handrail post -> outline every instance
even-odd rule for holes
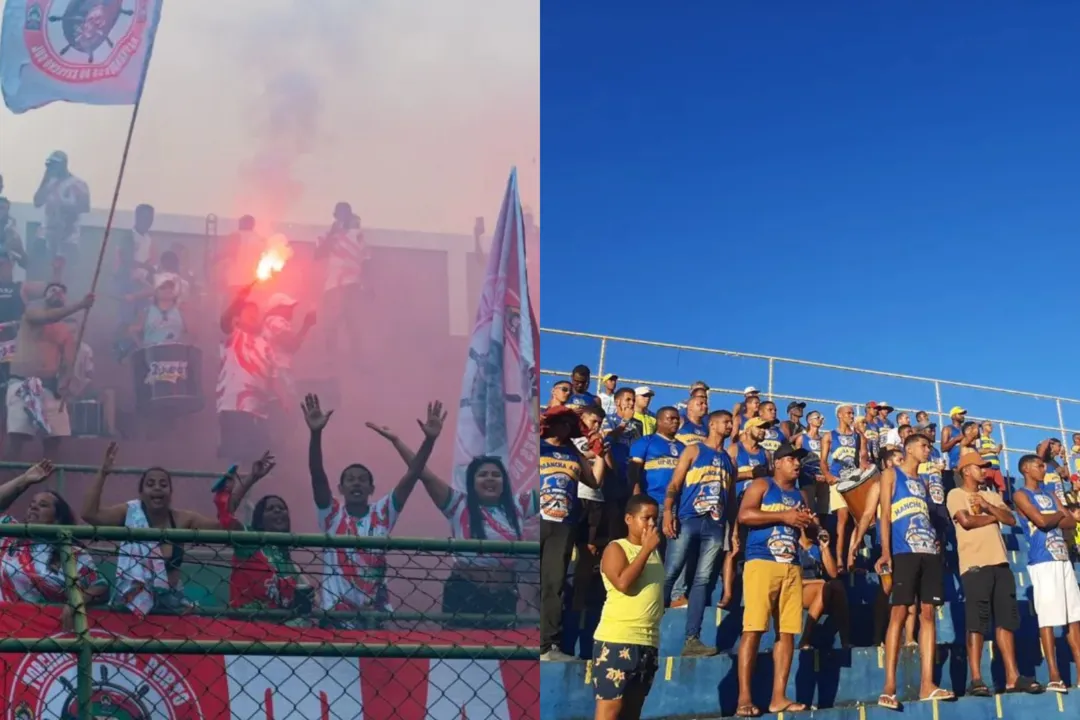
[[[1064,479],[1070,478],[1073,473],[1073,469],[1071,453],[1071,446],[1066,438],[1066,430],[1063,417],[1062,403],[1060,399],[1055,399],[1056,407],[1063,450],[1065,454],[1066,468],[1066,475]]]
[[[606,356],[606,352],[607,338],[601,338],[600,350],[598,366],[596,372],[597,385],[598,393],[602,386],[601,379],[603,375]]]
[[[934,383],[935,396],[939,428],[943,430],[945,426],[944,419],[944,412],[941,395],[940,381],[935,380]]]
[[[77,560],[73,547],[73,539],[70,533],[64,533],[60,535],[61,551],[68,601],[73,611],[73,625],[77,640],[78,655],[77,662],[77,699],[80,718],[89,718],[91,712],[93,681],[93,649],[90,641],[89,626],[84,597],[78,586],[78,569]]]
[[[773,391],[774,385],[774,358],[770,357],[768,361],[768,377],[767,396],[770,401],[774,401],[774,395]]]
[[[62,467],[57,469],[56,478],[56,490],[57,494],[62,496],[64,491],[65,485],[65,471]]]

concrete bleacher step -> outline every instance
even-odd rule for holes
[[[862,648],[849,651],[796,651],[787,688],[788,697],[821,708],[812,717],[844,718],[897,717],[875,706],[884,681],[883,654],[876,648]],[[737,698],[736,657],[724,654],[705,659],[661,658],[659,669],[642,718],[714,718],[733,714]],[[903,649],[897,671],[898,695],[905,706],[903,715],[937,719],[958,717],[968,719],[1026,717],[1029,711],[1080,718],[1080,689],[1063,698],[1051,694],[1029,697],[1002,694],[996,698],[963,698],[957,703],[940,703],[936,712],[930,703],[918,702],[919,658],[915,649]],[[584,662],[565,663],[541,663],[541,704],[543,716],[568,720],[593,717],[592,664]],[[941,686],[962,695],[967,684],[967,660],[962,648],[940,646],[935,673]],[[754,699],[762,708],[771,693],[772,659],[767,653],[758,658],[752,685]],[[1018,660],[1020,671],[1046,683],[1046,665],[1039,652],[1028,643],[1018,642]],[[981,664],[984,680],[991,685],[1003,686],[1000,664],[989,645],[984,651]],[[1058,641],[1059,666],[1066,680],[1076,681],[1066,645]],[[811,717],[809,712],[785,717]]]

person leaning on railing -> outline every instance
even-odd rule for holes
[[[53,603],[64,603],[61,620],[65,631],[73,628],[74,605],[68,604],[68,599],[62,553],[58,542],[36,542],[32,539],[0,538],[0,602]],[[75,516],[67,502],[57,493],[47,490],[34,494],[23,520],[29,524],[72,526],[76,524]],[[0,486],[0,524],[19,523],[16,519],[5,513],[11,504],[27,490],[47,479],[54,471],[53,463],[44,459],[16,478]],[[106,601],[107,583],[97,570],[89,552],[73,543],[72,550],[75,556],[78,586],[87,604],[97,604]]]
[[[304,603],[302,597],[307,587],[288,547],[270,544],[261,546],[238,542],[233,549],[229,604],[231,608],[254,610],[310,610],[310,595]],[[249,528],[236,518],[236,513],[248,492],[276,466],[276,459],[268,452],[253,464],[249,475],[242,477],[234,467],[213,487],[215,505],[218,509],[218,518],[222,527],[259,532],[291,533],[291,520],[288,505],[279,495],[266,495],[257,501],[252,511]]]
[[[431,499],[448,520],[453,539],[519,541],[523,539],[522,524],[539,513],[539,494],[537,489],[527,487],[515,492],[503,462],[495,456],[481,456],[473,459],[464,471],[464,491],[451,486],[425,467],[420,478]],[[517,574],[522,570],[518,558],[470,553],[458,553],[443,590],[442,611],[447,614],[513,615],[516,611],[518,601]],[[411,466],[416,454],[389,428],[367,422],[368,427],[390,442],[406,464]]]
[[[171,505],[172,493],[172,478],[168,471],[159,467],[148,468],[142,475],[138,484],[139,497],[122,504],[102,507],[101,498],[105,480],[112,471],[118,451],[118,443],[112,442],[108,447],[100,469],[85,499],[82,515],[85,522],[97,526],[117,526],[135,529],[222,529],[219,521],[189,510],[174,510]],[[176,610],[192,606],[185,596],[181,576],[184,554],[184,546],[166,541],[129,541],[122,544],[118,552],[116,583],[117,599],[140,618],[155,610]]]
[[[431,453],[446,416],[439,401],[429,403],[425,421],[417,420],[426,438],[405,473],[390,493],[372,503],[375,484],[371,470],[359,463],[349,464],[341,473],[338,486],[342,499],[333,496],[323,462],[321,439],[322,433],[334,411],[322,411],[317,395],[308,394],[302,406],[306,423],[310,429],[309,462],[313,494],[320,526],[326,534],[359,537],[385,537],[390,534]],[[327,548],[324,557],[325,571],[320,594],[321,608],[328,611],[391,611],[386,583],[387,565],[385,551],[368,548]],[[346,627],[370,624],[359,618],[342,624]]]

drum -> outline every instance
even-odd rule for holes
[[[198,347],[181,344],[164,344],[141,348],[132,356],[136,401],[137,407],[143,411],[161,411],[174,415],[195,413],[202,409],[204,402],[201,391],[202,353]]]
[[[836,486],[837,491],[842,495],[850,511],[852,518],[858,521],[868,509],[872,512],[872,508],[868,508],[869,499],[871,489],[880,481],[877,467],[872,467],[862,472],[857,468],[852,468],[842,471],[840,479]]]
[[[105,431],[103,405],[95,400],[86,400],[71,403],[70,410],[71,436],[76,437],[105,437]]]

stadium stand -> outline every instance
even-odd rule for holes
[[[683,414],[698,378],[714,386],[707,390],[709,410],[730,409],[758,386],[761,398],[779,406],[779,420],[786,420],[784,408],[804,402],[804,418],[817,410],[825,417],[823,432],[837,428],[836,407],[853,404],[856,418],[864,416],[868,398],[893,397],[915,427],[917,412],[926,410],[939,429],[950,425],[950,408],[970,409],[966,419],[989,419],[995,436],[971,449],[999,458],[1007,502],[1024,482],[1016,467],[1022,457],[1033,454],[1048,458],[1048,467],[1060,474],[1063,504],[1070,515],[1076,506],[1074,466],[1079,449],[1067,421],[1080,407],[1080,401],[1041,394],[734,352],[546,329],[542,333],[546,369],[542,369],[542,398],[558,400],[557,384],[572,383],[566,394],[585,397],[573,376],[584,362],[596,380],[588,390],[602,396],[623,387],[640,390],[635,397],[652,399],[646,410],[639,399],[637,421],[665,406],[678,406]],[[919,702],[920,681],[918,648],[902,647],[897,670],[897,695],[904,717],[970,719],[1024,717],[1038,712],[1065,717],[1080,717],[1080,671],[1061,628],[1054,629],[1054,650],[1067,693],[1022,694],[1006,692],[1000,651],[988,636],[979,664],[992,697],[970,696],[965,620],[965,597],[958,574],[954,533],[949,535],[942,552],[946,567],[944,603],[934,611],[937,641],[933,681],[957,696],[956,702]],[[850,647],[843,647],[833,618],[816,625],[805,649],[795,648],[786,697],[814,708],[813,718],[860,719],[895,716],[893,711],[877,706],[884,681],[883,621],[874,606],[881,600],[882,581],[874,568],[874,539],[869,535],[857,549],[855,566],[841,576],[850,611]],[[720,651],[713,657],[684,652],[685,603],[667,608],[661,620],[658,669],[641,718],[715,718],[735,715],[738,695],[738,654],[744,609],[739,586],[724,608],[717,607],[724,597],[723,581],[717,576],[706,603],[701,642]],[[582,605],[573,588],[584,576],[575,567],[568,572],[561,650],[581,660],[541,663],[541,716],[555,720],[591,719],[595,713],[593,639],[603,600],[601,590]],[[1021,627],[1014,633],[1019,670],[1045,687],[1051,679],[1039,636],[1028,557],[1030,537],[1027,523],[1019,515],[1016,527],[1001,526],[1009,571],[1015,580]],[[754,704],[767,709],[773,682],[772,649],[775,637],[771,629],[763,635],[752,683]],[[1064,531],[1072,570],[1078,569],[1074,531]],[[781,712],[778,717],[809,715]],[[574,562],[582,562],[580,545]]]

